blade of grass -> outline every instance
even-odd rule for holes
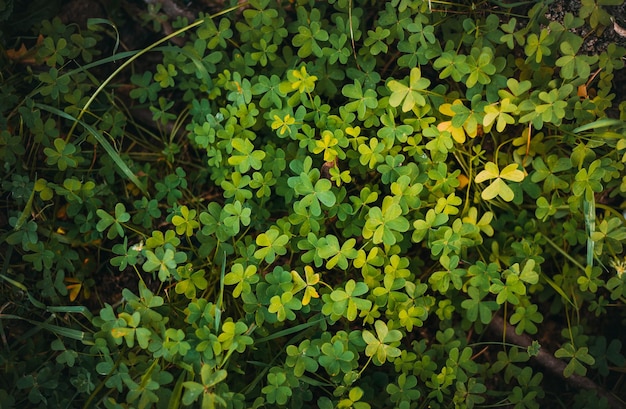
[[[112,54],[116,53],[119,46],[120,40],[120,36],[117,28],[115,24],[111,20],[100,18],[89,18],[87,21],[87,25],[88,29],[95,31],[95,26],[100,24],[109,25],[112,27],[116,35],[115,44],[113,49]]]
[[[306,323],[291,327],[255,341],[255,345],[292,334],[300,332],[301,334],[297,335],[288,341],[286,345],[290,345],[301,336],[304,330],[322,322],[325,318],[323,316],[318,319],[314,319]],[[253,390],[260,381],[265,375],[274,362],[281,354],[276,354],[269,364],[258,362],[249,361],[249,363],[255,364],[259,364],[259,366],[263,366],[263,370],[259,372],[253,381],[245,388],[243,393],[245,394]]]
[[[25,293],[32,304],[36,307],[42,309],[46,309],[46,306],[42,303],[33,297],[26,287],[21,283],[18,282],[3,274],[0,274],[0,278],[8,282],[17,288]]]
[[[578,133],[593,129],[605,128],[612,126],[617,126],[624,127],[624,122],[620,120],[611,118],[602,118],[590,123],[580,126],[576,128],[571,132]]]
[[[24,208],[17,221],[13,230],[18,231],[23,225],[26,221],[28,217],[31,213],[33,200],[34,199],[35,191],[35,187],[33,187],[33,189],[27,202]]]
[[[226,251],[224,251],[220,276],[220,291],[215,309],[215,327],[216,331],[219,330],[221,322],[221,314],[223,310],[224,281],[226,264]]]
[[[200,59],[187,50],[172,46],[164,46],[159,48],[159,50],[175,52],[180,53],[184,55],[191,60],[194,65],[196,69],[196,76],[203,80],[204,84],[208,85],[212,83],[212,81],[208,72]]]
[[[302,331],[318,324],[324,320],[324,317],[291,327],[285,329],[272,334],[266,337],[259,339],[255,341],[255,346],[261,343],[266,342]]]
[[[47,306],[36,299],[31,295],[27,287],[21,283],[5,275],[0,273],[0,278],[6,281],[17,288],[21,291],[27,294],[28,298],[35,307],[45,310],[51,313],[79,313],[86,317],[86,318],[90,320],[94,317],[89,310],[84,306]]]
[[[22,317],[11,314],[0,314],[0,319],[12,319],[21,320],[29,323],[40,329],[44,329],[49,331],[57,335],[68,338],[80,341],[88,341],[91,336],[83,331],[63,327],[58,325],[41,322],[32,320]]]
[[[205,20],[217,17],[246,6],[248,2],[245,2],[221,11],[215,14],[196,21],[162,38],[136,53],[117,68],[112,74],[108,76],[94,92],[85,104],[79,113],[74,124],[67,135],[66,140],[69,140],[76,126],[82,117],[99,94],[116,76],[134,61],[143,55],[149,52],[161,44],[189,30],[202,24]]]
[[[35,106],[41,109],[52,113],[69,120],[73,121],[83,126],[87,131],[91,133],[102,146],[110,157],[126,177],[130,180],[141,190],[144,195],[149,196],[147,189],[139,180],[122,159],[117,151],[113,147],[105,137],[92,127],[79,119],[72,116],[65,112],[48,105],[42,104],[35,104]]]
[[[595,207],[595,198],[592,198],[592,200],[588,200],[585,198],[583,203],[584,215],[587,237],[587,267],[593,267],[594,252],[595,244],[594,240],[592,239],[592,235],[595,231],[596,212]]]
[[[574,302],[567,296],[563,289],[559,286],[550,278],[546,274],[542,272],[541,276],[553,289],[575,309],[578,310],[578,308]],[[579,263],[570,255],[562,249],[553,241],[546,236],[542,235],[543,238],[556,250],[560,253],[582,271],[584,272],[585,268]]]
[[[45,308],[48,312],[55,313],[68,313],[75,314],[77,313],[82,315],[90,321],[94,318],[92,314],[87,307],[83,306],[49,306]]]

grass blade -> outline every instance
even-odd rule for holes
[[[269,341],[299,332],[303,331],[318,324],[323,321],[324,321],[324,317],[291,327],[285,329],[272,334],[266,337],[256,340],[254,344],[257,344]]]
[[[91,133],[102,146],[113,161],[119,167],[123,174],[139,188],[145,196],[149,196],[146,187],[139,180],[122,159],[117,151],[113,147],[106,138],[103,137],[99,132],[89,125],[65,112],[48,105],[42,104],[35,104],[35,106],[41,109],[52,113],[64,118],[78,123]]]
[[[15,319],[24,321],[29,323],[41,329],[44,329],[49,331],[60,336],[80,341],[85,341],[89,339],[88,334],[83,331],[77,330],[43,322],[36,321],[25,318],[11,314],[0,314],[0,319]]]

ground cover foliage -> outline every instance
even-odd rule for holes
[[[547,2],[371,0],[289,1],[252,0],[243,5],[224,4],[222,13],[172,20],[154,4],[143,11],[142,20],[158,34],[166,23],[176,32],[136,51],[123,49],[113,18],[91,20],[86,28],[52,19],[33,26],[30,36],[15,37],[5,29],[0,98],[1,236],[0,407],[201,408],[329,408],[618,407],[623,403],[624,337],[626,282],[624,199],[626,191],[624,121],[626,106],[616,89],[626,50],[614,43],[591,54],[582,51],[581,27],[591,35],[614,28],[607,7],[622,1],[583,1],[579,12],[554,22],[545,18]],[[10,22],[12,1],[0,1],[0,19]]]

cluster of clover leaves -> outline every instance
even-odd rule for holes
[[[110,20],[92,20],[86,30],[54,20],[36,26],[37,41],[5,52],[0,91],[0,141],[2,205],[8,216],[0,221],[2,249],[0,322],[1,350],[0,406],[131,408],[392,408],[495,407],[535,408],[558,401],[578,407],[608,407],[618,398],[609,393],[626,362],[621,352],[623,334],[606,329],[624,322],[626,263],[622,256],[626,230],[621,208],[626,194],[624,121],[626,108],[615,89],[626,49],[613,44],[591,56],[581,52],[583,25],[602,30],[612,24],[602,6],[616,1],[584,1],[579,16],[567,14],[562,21],[546,20],[546,2],[398,0],[250,1],[215,15],[171,21],[174,33],[142,50],[102,53],[96,44],[116,41],[117,31]],[[563,362],[562,377],[587,378],[594,387],[552,395],[543,382],[547,368],[529,363],[540,351]],[[98,303],[110,278],[139,283]],[[143,17],[159,31],[167,16],[152,5]],[[496,317],[529,343],[522,345],[503,339],[507,329],[492,325]],[[542,333],[553,338],[546,347],[537,342]],[[110,66],[114,74],[98,78]]]

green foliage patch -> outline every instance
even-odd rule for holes
[[[546,19],[546,2],[373,0],[291,1],[252,0],[191,22],[181,18],[169,22],[176,32],[141,50],[117,52],[119,40],[115,25],[68,26],[53,18],[32,28],[43,38],[20,51],[4,50],[0,92],[1,203],[7,217],[0,216],[2,307],[0,311],[0,407],[201,408],[473,408],[481,405],[532,408],[593,402],[596,407],[610,407],[626,396],[610,393],[624,369],[623,334],[610,329],[625,324],[626,280],[624,199],[626,195],[626,108],[618,79],[626,50],[612,43],[594,55],[585,55],[577,28],[601,29],[611,25],[604,8],[622,1],[583,1],[578,15],[567,14],[561,22]],[[562,361],[565,383],[575,375],[597,383],[597,389],[553,393],[544,380],[545,356]],[[143,17],[158,31],[168,16],[152,6]],[[115,43],[112,56],[99,53],[96,44]],[[12,10],[0,0],[0,22]],[[500,316],[508,329],[496,326]]]

